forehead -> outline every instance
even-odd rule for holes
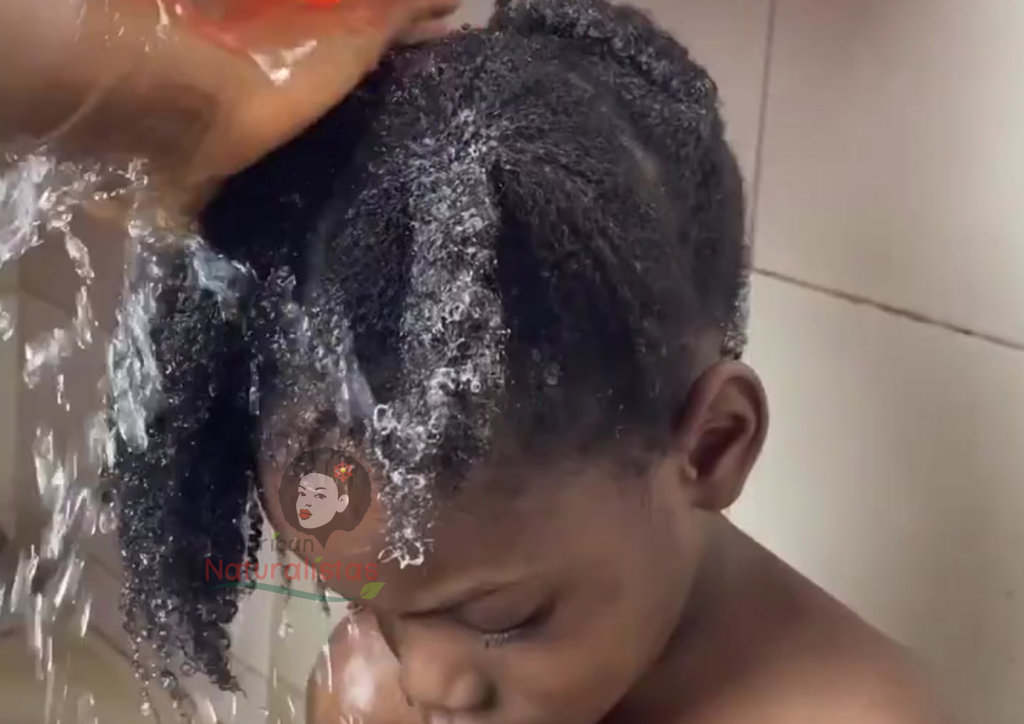
[[[299,482],[299,486],[302,487],[313,488],[334,486],[334,480],[331,478],[323,474],[314,472],[304,475]]]
[[[630,530],[637,531],[636,523],[643,525],[642,506],[636,504],[643,496],[625,495],[613,473],[604,467],[578,467],[540,471],[506,470],[466,482],[464,488],[449,500],[435,500],[431,527],[425,532],[429,545],[424,565],[404,567],[381,559],[386,550],[389,515],[380,501],[380,476],[368,465],[374,490],[368,513],[354,531],[334,533],[323,548],[323,559],[343,565],[377,563],[381,581],[386,583],[387,594],[381,593],[374,605],[402,608],[427,608],[476,586],[500,587],[512,582],[541,577],[568,578],[595,566],[607,571],[615,558],[628,556]],[[281,478],[267,470],[264,481],[271,524],[280,529],[281,513],[275,489]],[[347,597],[358,596],[361,582],[340,581],[329,584]]]

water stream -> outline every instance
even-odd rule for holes
[[[201,285],[227,297],[231,285],[222,283],[231,265],[193,236],[163,231],[145,209],[147,178],[142,163],[113,170],[59,164],[40,154],[9,160],[0,180],[0,271],[43,244],[61,244],[79,278],[73,319],[65,326],[25,341],[22,360],[23,384],[34,390],[51,384],[59,415],[72,412],[65,391],[65,376],[97,342],[92,303],[94,274],[86,245],[74,234],[72,220],[89,204],[116,198],[130,207],[122,297],[115,331],[108,348],[107,403],[113,412],[111,428],[102,409],[90,410],[88,425],[77,440],[66,441],[53,433],[57,420],[49,420],[34,432],[32,447],[38,498],[47,516],[37,541],[25,547],[6,546],[5,553],[15,555],[8,571],[0,570],[0,623],[23,626],[36,675],[45,690],[41,723],[122,724],[99,721],[92,692],[73,692],[67,684],[71,646],[89,636],[95,598],[84,583],[89,566],[97,565],[84,550],[92,537],[116,534],[116,515],[109,495],[94,473],[112,460],[116,435],[135,447],[146,447],[146,420],[160,400],[160,377],[148,334],[163,273],[155,251],[171,243],[190,251]],[[207,724],[255,721],[251,711],[239,706],[239,695],[216,691],[197,679],[189,665],[155,656],[142,640],[132,640],[132,666],[140,682],[138,713],[164,722],[154,699],[165,694],[180,722]],[[289,693],[276,698],[278,681],[274,670],[265,702],[252,702],[264,721],[271,722],[268,702],[280,697],[285,702],[277,722],[300,722],[301,712]],[[17,318],[13,312],[0,307],[0,344],[14,344]],[[292,626],[282,617],[278,629],[287,632]]]

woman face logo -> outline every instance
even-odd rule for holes
[[[319,448],[303,452],[293,459],[282,475],[279,493],[280,509],[287,525],[300,534],[311,536],[324,546],[335,531],[352,531],[358,526],[368,511],[371,501],[371,485],[369,475],[356,460],[346,453],[328,448]]]
[[[319,528],[329,523],[336,514],[344,512],[349,504],[349,496],[341,493],[334,479],[320,473],[310,473],[301,478],[298,487],[298,496],[296,500],[296,509],[300,526],[305,529]]]

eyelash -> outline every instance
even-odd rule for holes
[[[485,649],[494,648],[517,642],[528,635],[536,632],[549,618],[551,611],[551,606],[543,606],[521,623],[502,631],[482,634]]]
[[[483,634],[483,641],[485,649],[496,648],[514,642],[522,638],[525,632],[525,626],[518,626],[502,632]]]

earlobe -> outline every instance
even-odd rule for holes
[[[693,486],[694,502],[698,508],[717,512],[729,508],[739,498],[749,474],[763,447],[768,427],[767,401],[762,384],[754,371],[742,362],[725,361],[714,364],[692,386],[677,429],[677,437],[686,467],[686,476]]]

